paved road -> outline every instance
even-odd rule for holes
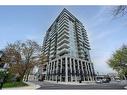
[[[77,89],[81,90],[96,89],[106,89],[110,90],[111,88],[111,90],[116,89],[124,89],[125,85],[117,83],[112,83],[98,84],[84,85],[71,85],[61,84],[57,84],[46,82],[32,82],[41,86],[39,89],[40,91],[40,89],[45,90],[50,90],[54,89],[55,90],[59,89],[63,90],[61,89],[65,90],[63,89],[68,90],[69,90],[73,89],[71,90],[75,89],[79,90]]]

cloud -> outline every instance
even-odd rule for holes
[[[92,18],[91,18],[89,22],[90,22],[90,28],[95,28],[99,26],[100,25],[104,24],[105,22],[105,24],[112,19],[112,17],[110,11],[111,11],[110,8],[112,7],[108,6],[105,6],[101,8],[96,15]]]

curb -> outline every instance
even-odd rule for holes
[[[32,86],[36,89],[40,88],[42,86],[38,85],[37,85],[31,82],[27,82],[23,81],[25,83],[29,85],[30,86]]]

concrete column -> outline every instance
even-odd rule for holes
[[[74,73],[76,73],[75,61],[75,59],[73,59],[74,69]],[[75,74],[75,83],[77,80],[77,76]]]
[[[49,72],[49,63],[48,63],[46,68],[47,74],[46,72],[46,80],[48,80],[48,76],[50,75],[47,75]]]
[[[47,75],[48,71],[47,68],[48,64],[47,63],[46,69],[45,80],[47,80]]]
[[[85,75],[86,71],[85,73],[86,69],[84,72],[84,68],[83,68],[84,80],[85,82],[85,77],[86,77]],[[85,66],[85,63],[86,62],[82,62],[82,65]],[[86,68],[87,67],[85,67],[85,68]]]
[[[77,60],[78,66],[78,70],[80,70],[79,65],[79,60]]]
[[[81,60],[81,67],[83,75],[84,80],[85,79],[84,76],[84,71],[83,66],[83,62]]]
[[[93,73],[92,67],[92,63],[90,63],[90,69],[89,67],[90,71],[90,75],[91,75],[90,78],[91,76],[91,81],[93,81]],[[92,74],[91,74],[91,73],[92,73]]]
[[[70,66],[70,73],[72,73],[72,68],[71,58],[69,58]],[[72,81],[72,74],[71,75],[71,83]]]
[[[54,75],[54,70],[55,68],[54,65],[55,67],[55,62],[53,60],[52,65],[53,67],[52,72]],[[54,76],[53,74],[52,76],[52,80],[54,80]]]
[[[60,68],[60,72],[61,74],[62,70],[62,58],[60,58],[60,64],[61,64]],[[62,81],[62,75],[60,74],[60,82]]]
[[[80,71],[79,64],[79,60],[77,60],[78,68],[78,74],[79,72],[78,80],[80,80]]]
[[[90,80],[90,76],[89,65],[87,61],[87,66],[88,76],[89,82]]]
[[[58,58],[56,61],[56,74],[58,73]],[[57,82],[58,75],[56,75],[56,79]]]
[[[91,70],[91,64],[89,63],[88,67],[89,65],[89,71],[90,81],[92,81]]]
[[[86,77],[88,80],[88,73],[87,62],[85,62],[85,65]]]
[[[49,70],[49,64],[48,62],[47,69],[47,73],[51,72]],[[47,77],[47,81],[49,76],[49,74]]]
[[[51,62],[51,75],[53,72],[53,68],[52,70],[53,64],[53,62]],[[51,76],[51,81],[52,79],[52,74]]]
[[[94,73],[94,67],[92,62],[91,64],[92,76],[93,81],[95,81],[94,76],[95,78]]]
[[[68,68],[67,57],[65,57],[65,63],[66,73],[65,71],[66,75],[65,74],[66,78],[65,76],[65,82],[68,82]]]
[[[50,74],[52,74],[52,61],[51,63],[50,70]],[[52,79],[52,75],[50,75],[50,81]]]
[[[52,66],[50,61],[49,69],[50,73],[49,80],[51,80],[51,72]]]
[[[55,73],[57,73],[57,60],[55,60],[55,66],[56,64]],[[55,78],[57,82],[57,75],[55,75]]]

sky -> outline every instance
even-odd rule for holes
[[[112,12],[113,6],[0,6],[0,49],[4,49],[7,44],[8,43],[12,43],[18,40],[24,41],[28,39],[34,40],[36,41],[41,45],[42,45],[43,39],[47,30],[62,10],[64,8],[68,9],[68,10],[82,22],[86,30],[88,35],[91,48],[90,55],[91,55],[91,59],[94,64],[95,70],[95,72],[99,72],[101,74],[105,74],[115,72],[109,67],[107,63],[106,63],[116,49],[119,49],[123,44],[127,44],[127,24],[125,20],[127,20],[126,17],[115,17],[115,19],[112,15]]]

